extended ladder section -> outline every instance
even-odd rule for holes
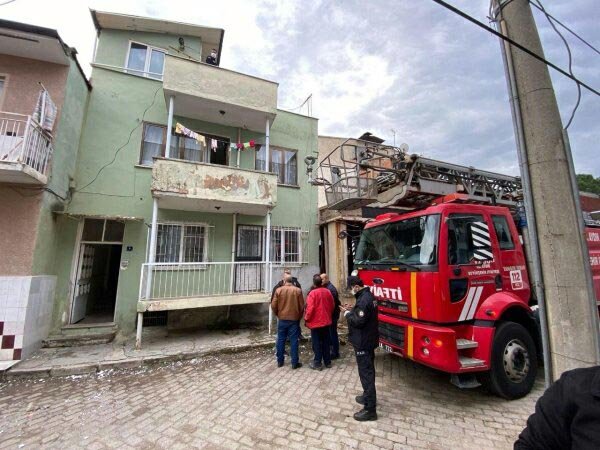
[[[324,187],[328,209],[343,210],[355,209],[368,205],[376,207],[387,207],[394,206],[412,208],[427,207],[435,198],[456,193],[465,194],[469,200],[479,203],[488,203],[512,207],[516,205],[521,185],[519,178],[429,159],[416,155],[408,155],[404,149],[356,139],[349,139],[323,158],[317,170],[318,176],[312,183]]]

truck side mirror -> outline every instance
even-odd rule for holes
[[[477,261],[486,261],[493,260],[493,254],[491,245],[491,241],[489,229],[487,223],[478,221],[479,222],[472,222],[468,224],[471,243],[473,250],[473,258]]]

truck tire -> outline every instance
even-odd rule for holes
[[[501,397],[508,399],[517,399],[526,395],[531,391],[537,375],[537,353],[535,343],[526,328],[516,322],[503,322],[497,327],[492,345],[491,360],[491,369],[480,377],[481,383],[492,392]]]

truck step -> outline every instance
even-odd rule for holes
[[[459,361],[461,365],[462,368],[469,368],[483,366],[485,365],[485,361],[480,359],[467,357],[465,356],[459,356]]]
[[[456,341],[457,345],[457,349],[460,350],[473,348],[477,348],[478,346],[478,342],[466,339],[457,339]]]
[[[476,388],[481,386],[475,375],[471,374],[452,374],[450,383],[462,389],[467,389]]]

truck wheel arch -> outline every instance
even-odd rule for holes
[[[518,297],[511,293],[503,292],[499,292],[488,297],[479,308],[475,316],[475,320],[481,320],[499,322],[514,322],[519,324],[526,328],[534,341],[539,356],[542,356],[542,351],[540,331],[538,325],[533,316],[531,309],[521,301]]]

